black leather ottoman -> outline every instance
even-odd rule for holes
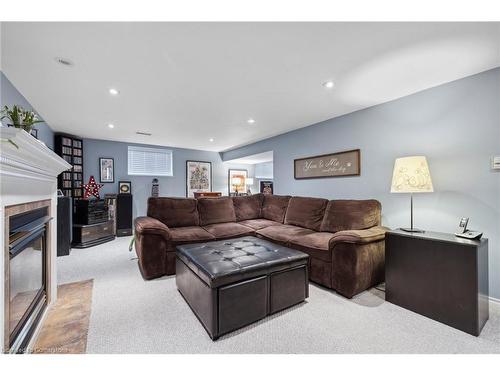
[[[304,301],[308,296],[307,254],[254,237],[248,236],[235,239],[177,246],[176,269],[176,280],[177,288],[205,328],[213,341],[225,334],[252,323],[269,315]]]

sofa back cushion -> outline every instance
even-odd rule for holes
[[[199,225],[199,220],[197,208],[197,203],[196,199],[190,198],[180,198],[158,197],[150,197],[148,200],[147,216],[155,218],[171,228],[187,226],[195,226]]]
[[[285,220],[285,224],[300,226],[312,230],[319,231],[322,223],[326,207],[328,203],[327,199],[320,198],[300,197],[291,197],[286,214]]]
[[[232,198],[237,222],[238,221],[256,219],[260,218],[261,216],[262,203],[263,199],[263,194],[254,194],[256,195],[244,196],[236,196]]]
[[[291,197],[287,196],[271,195],[265,194],[263,200],[261,215],[262,218],[278,222],[283,223],[288,205],[289,201]]]
[[[232,197],[221,197],[219,198],[202,198],[198,199],[198,209],[200,220],[200,225],[206,225],[220,223],[231,222],[235,222],[236,220],[235,212]]]
[[[375,226],[380,225],[381,221],[381,204],[376,200],[331,200],[328,204],[323,221],[321,225],[321,231],[330,232],[335,232],[345,230],[357,230],[366,229]]]

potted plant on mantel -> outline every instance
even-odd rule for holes
[[[30,134],[32,130],[34,125],[37,123],[44,122],[38,118],[37,114],[33,111],[25,110],[20,106],[14,105],[11,110],[7,105],[0,111],[0,120],[6,119],[11,123],[7,123],[7,126],[12,127],[19,128],[25,131]],[[2,139],[4,141],[8,142],[19,148],[11,139],[6,140]]]

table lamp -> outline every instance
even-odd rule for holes
[[[253,186],[254,182],[254,179],[252,178],[247,178],[246,177],[245,182],[247,186],[247,194],[250,195],[251,195],[251,191],[250,186]]]
[[[397,158],[395,161],[391,189],[391,193],[410,193],[411,223],[410,228],[401,228],[402,231],[417,233],[421,233],[425,231],[413,227],[413,193],[418,193],[433,192],[433,186],[426,158],[425,156],[412,156],[408,157]]]
[[[238,195],[238,186],[242,183],[242,179],[239,177],[233,177],[231,180],[231,184],[234,186],[235,190],[235,195]]]

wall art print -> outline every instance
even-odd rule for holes
[[[294,161],[294,179],[307,179],[333,177],[358,176],[360,175],[360,150],[358,149],[340,152],[304,158],[296,159]]]
[[[188,160],[186,163],[186,197],[194,197],[194,192],[212,192],[212,167],[211,162],[201,161],[192,161]]]

